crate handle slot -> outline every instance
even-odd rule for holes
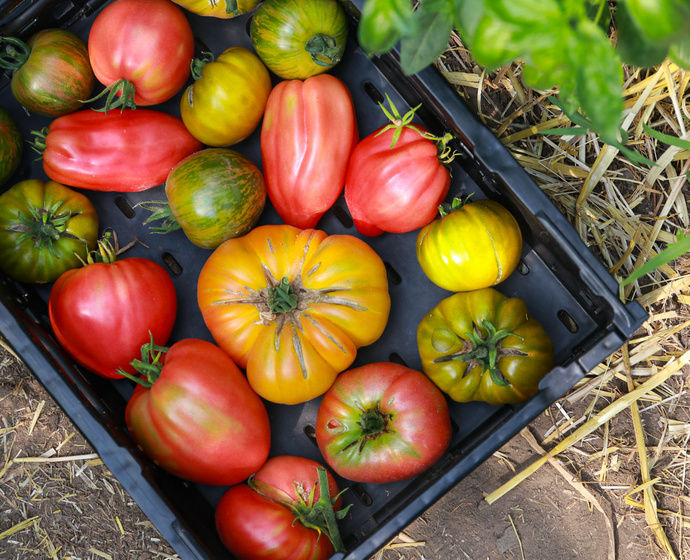
[[[129,203],[126,198],[120,195],[114,199],[115,204],[125,217],[129,219],[133,219],[135,217],[136,213],[133,207]]]
[[[571,333],[575,333],[579,331],[579,325],[566,310],[561,309],[557,313],[558,318],[563,324]]]
[[[161,257],[165,265],[169,268],[172,273],[176,275],[180,275],[183,271],[182,267],[174,257],[168,252],[164,252]]]

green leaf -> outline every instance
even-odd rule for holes
[[[690,70],[690,33],[684,37],[672,43],[669,49],[668,56],[676,65],[686,70]]]
[[[623,73],[621,60],[608,38],[598,26],[589,20],[581,20],[575,30],[575,40],[570,48],[571,64],[575,71],[576,91],[582,110],[592,123],[592,127],[608,144],[617,141],[622,119],[623,107],[622,89]]]
[[[474,39],[477,27],[484,16],[486,11],[486,0],[455,0],[454,7],[455,27],[461,35],[464,44],[471,50],[473,50]]]
[[[588,128],[584,127],[559,127],[561,128],[556,128],[540,131],[540,134],[547,135],[565,136],[576,135],[582,135],[588,133]]]
[[[363,7],[357,31],[359,43],[367,53],[373,54],[386,52],[393,48],[402,36],[412,35],[416,33],[417,18],[415,17],[409,0],[367,0]]]
[[[643,128],[647,134],[663,143],[667,144],[686,150],[690,150],[690,141],[679,138],[678,137],[662,133],[653,129],[646,124],[643,124]]]
[[[662,63],[668,51],[669,42],[659,43],[648,40],[645,35],[641,33],[631,18],[625,2],[622,2],[617,5],[616,14],[616,20],[618,35],[616,48],[623,61],[630,65],[642,67],[652,67]]]
[[[631,20],[637,28],[641,36],[643,36],[649,41],[668,45],[668,43],[682,37],[690,31],[690,4],[685,0],[619,0],[618,7],[624,3]]]
[[[431,64],[444,52],[447,47],[452,29],[452,21],[445,12],[426,12],[422,10],[423,3],[417,13],[419,23],[416,34],[402,37],[401,42],[401,65],[404,73],[408,75],[414,74]]]
[[[690,250],[690,236],[684,236],[682,232],[679,232],[676,242],[667,246],[665,249],[650,259],[637,269],[621,282],[621,285],[624,286],[646,275],[651,273],[658,268],[682,256]]]

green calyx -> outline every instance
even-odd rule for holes
[[[203,68],[208,64],[214,62],[215,58],[211,52],[206,51],[201,53],[203,57],[199,58],[195,58],[192,60],[190,65],[191,75],[194,80],[198,80],[201,76]]]
[[[299,302],[299,298],[292,285],[285,276],[278,284],[269,288],[268,307],[273,314],[286,313],[295,309]]]
[[[439,215],[442,218],[446,216],[455,211],[459,210],[469,202],[471,197],[473,193],[464,198],[460,197],[454,198],[450,204],[445,202],[438,206]]]
[[[68,222],[73,217],[79,215],[70,211],[59,212],[63,202],[58,202],[51,207],[47,208],[30,207],[28,216],[19,211],[17,216],[20,223],[7,227],[9,231],[20,233],[17,244],[23,243],[28,240],[32,241],[36,250],[47,250],[53,257],[59,258],[53,245],[64,238],[79,239],[78,237],[67,231]]]
[[[135,87],[132,82],[123,78],[112,83],[97,95],[87,100],[81,101],[83,103],[89,103],[97,100],[106,95],[107,97],[103,108],[93,110],[106,113],[110,110],[115,109],[119,107],[122,112],[125,108],[136,109],[135,100]]]
[[[327,67],[333,66],[341,60],[343,48],[342,45],[338,45],[336,41],[333,37],[323,34],[315,34],[305,43],[305,49],[311,56],[314,63],[320,66]]]
[[[226,9],[225,10],[227,14],[231,14],[232,16],[236,16],[240,14],[240,12],[237,0],[225,0]]]
[[[2,45],[2,52],[0,52],[0,68],[7,69],[17,69],[22,67],[26,62],[30,56],[31,50],[26,43],[17,38],[5,36],[1,36],[0,39],[0,45]]]
[[[160,376],[163,366],[161,362],[161,358],[170,348],[157,345],[154,342],[152,333],[149,330],[150,340],[141,347],[141,359],[132,360],[130,364],[141,376],[135,376],[125,371],[121,368],[117,370],[118,374],[129,379],[146,388],[150,388]]]
[[[316,468],[318,473],[318,487],[321,488],[319,500],[315,500],[316,485],[307,493],[300,483],[293,482],[296,493],[299,498],[299,503],[288,499],[278,501],[293,512],[295,519],[293,523],[300,522],[305,526],[318,532],[319,538],[324,533],[331,542],[336,552],[346,552],[337,524],[337,520],[342,519],[347,515],[350,505],[336,512],[333,506],[344,490],[337,495],[331,500],[327,472],[324,467],[320,466]],[[262,495],[265,495],[261,490],[261,483],[257,483],[252,477],[248,482],[253,489]],[[272,497],[264,496],[268,499],[275,501]]]
[[[152,222],[162,220],[161,224],[157,226],[150,226],[150,232],[158,234],[167,234],[180,229],[181,227],[173,214],[168,201],[147,201],[136,204],[135,207],[141,207],[150,212],[150,216],[144,221],[144,225],[148,225]]]
[[[432,134],[421,130],[412,123],[416,111],[421,107],[421,103],[401,116],[397,108],[386,92],[385,96],[390,106],[390,111],[385,108],[381,101],[379,104],[381,108],[390,121],[390,123],[382,128],[377,134],[377,136],[389,130],[394,130],[392,139],[390,149],[394,148],[404,128],[409,128],[417,132],[424,138],[433,142],[437,148],[439,161],[445,164],[449,164],[457,154],[448,144],[453,139],[453,135],[448,131],[441,137]]]
[[[461,351],[433,360],[437,363],[454,360],[460,360],[468,363],[468,370],[473,368],[475,364],[480,365],[483,372],[488,372],[493,382],[499,386],[508,386],[510,383],[501,372],[497,362],[503,357],[512,356],[524,356],[528,355],[519,350],[510,348],[503,348],[501,343],[507,336],[513,336],[522,339],[519,335],[507,330],[497,330],[493,323],[483,319],[481,325],[488,334],[483,338],[477,330],[471,333],[466,333],[467,339]]]
[[[385,434],[394,433],[390,426],[394,414],[385,412],[381,408],[381,404],[378,400],[374,406],[366,409],[359,402],[355,402],[361,413],[358,424],[360,428],[360,436],[354,441],[346,446],[344,450],[354,446],[358,446],[358,453],[362,453],[367,443],[380,437]]]

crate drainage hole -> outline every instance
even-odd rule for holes
[[[350,487],[353,492],[364,506],[371,506],[373,502],[372,498],[360,484],[356,483]]]
[[[117,196],[114,200],[115,204],[122,213],[129,219],[135,218],[135,211],[126,199],[122,196]]]
[[[181,266],[171,254],[167,252],[163,253],[161,258],[165,264],[170,270],[173,274],[177,275],[181,274],[183,270]]]
[[[402,281],[401,277],[390,263],[384,262],[388,280],[390,284],[395,285],[400,285]]]
[[[367,81],[363,84],[363,88],[366,94],[377,104],[383,103],[385,99],[381,93],[372,82]]]
[[[303,431],[305,434],[315,446],[317,444],[315,432],[315,428],[312,424],[308,424],[304,426]]]
[[[528,274],[529,274],[530,270],[529,266],[522,260],[519,260],[516,269],[520,274],[524,276]]]
[[[575,320],[564,310],[560,310],[556,313],[558,318],[571,333],[575,333],[579,331],[579,326]]]

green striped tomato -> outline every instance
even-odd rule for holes
[[[244,156],[232,150],[223,148],[209,148],[195,153],[180,162],[169,174],[165,189],[171,211],[177,222],[191,242],[200,247],[211,249],[216,248],[224,241],[247,233],[257,222],[263,210],[266,199],[266,189],[262,174],[258,167]]]
[[[10,114],[5,110],[0,107],[0,185],[4,184],[12,175],[17,168],[20,162],[23,149],[22,135],[16,123]]]
[[[58,29],[47,29],[35,33],[26,43],[14,38],[2,38],[10,46],[11,56],[3,56],[0,60],[0,67],[14,69],[11,82],[11,90],[16,100],[31,112],[43,115],[56,117],[76,111],[82,107],[81,102],[89,98],[95,83],[95,77],[91,67],[86,43],[80,38],[69,31]]]
[[[304,79],[330,70],[338,63],[343,55],[348,32],[346,14],[337,0],[266,0],[257,9],[252,19],[250,33],[256,52],[270,70],[280,77],[286,79]]]

